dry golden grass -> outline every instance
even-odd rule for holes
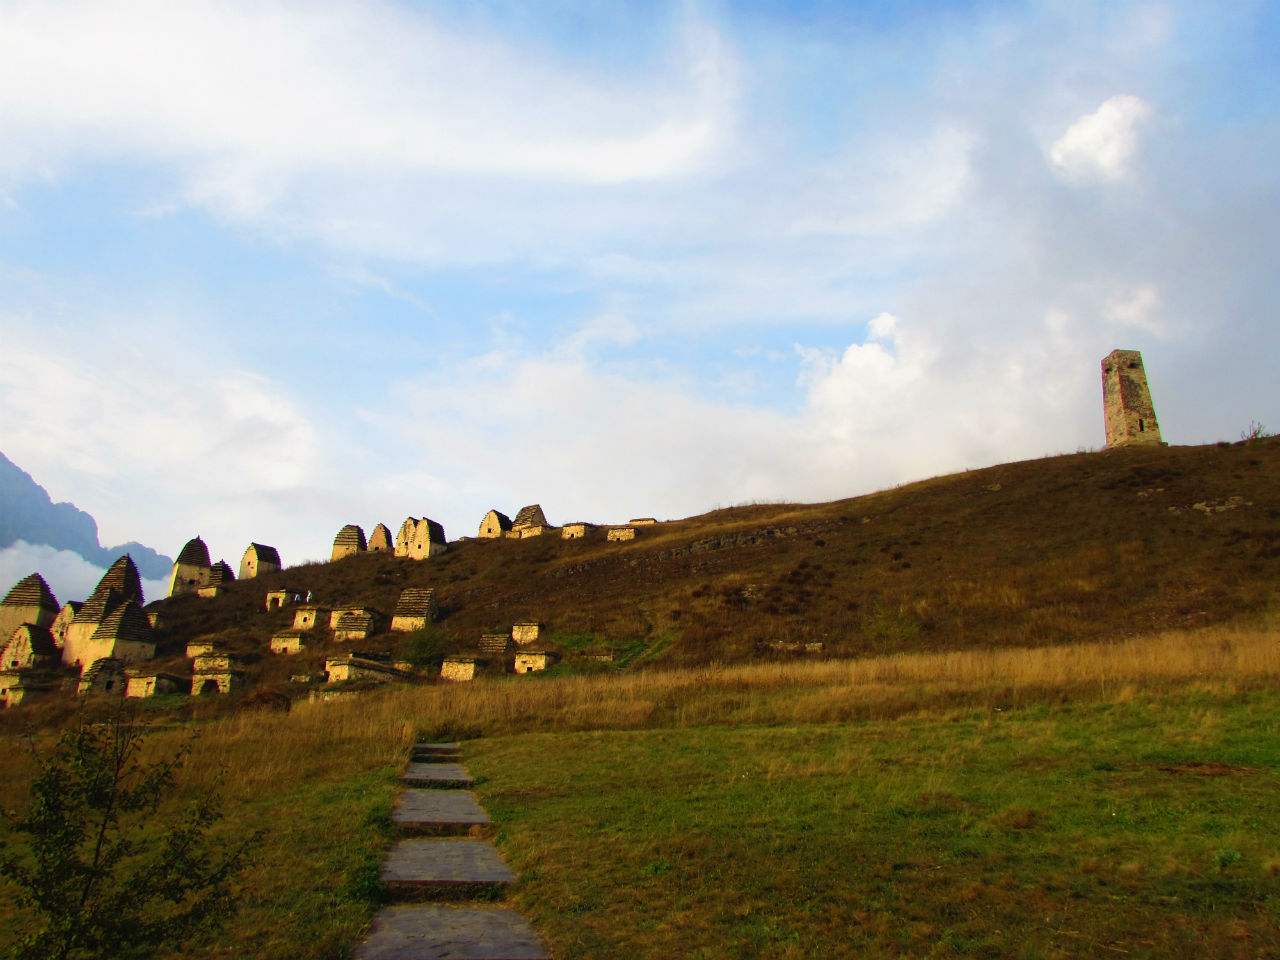
[[[644,671],[621,674],[488,678],[468,684],[438,684],[378,691],[356,699],[296,706],[288,716],[245,714],[212,722],[203,729],[201,754],[213,765],[225,764],[233,753],[253,761],[254,776],[268,781],[307,767],[306,755],[319,751],[360,755],[371,748],[389,763],[418,735],[447,737],[543,730],[632,729],[656,726],[685,727],[718,723],[788,724],[878,718],[949,707],[992,706],[1071,699],[1123,702],[1171,683],[1197,682],[1216,689],[1245,688],[1280,679],[1280,637],[1266,628],[1217,628],[1166,632],[1116,643],[892,655],[855,660],[776,663]]]

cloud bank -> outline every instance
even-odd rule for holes
[[[6,592],[19,581],[35,571],[42,575],[61,605],[73,600],[84,601],[107,571],[90,563],[72,551],[62,551],[43,545],[32,545],[22,541],[18,541],[0,550],[0,591]],[[167,581],[142,580],[144,599],[153,600],[166,596]]]

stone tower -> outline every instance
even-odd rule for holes
[[[1131,444],[1161,444],[1162,440],[1150,393],[1140,351],[1116,349],[1102,360],[1102,374],[1106,443],[1108,448]]]

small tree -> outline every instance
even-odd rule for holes
[[[165,826],[153,821],[161,800],[175,787],[175,777],[186,755],[185,747],[169,758],[145,764],[139,755],[145,732],[134,716],[122,712],[95,724],[82,717],[37,764],[37,773],[30,785],[27,811],[9,816],[16,834],[27,842],[10,843],[0,862],[8,879],[19,888],[18,902],[29,910],[30,928],[13,955],[22,960],[147,957],[160,945],[181,940],[224,917],[234,904],[229,882],[245,865],[249,840],[218,856],[212,852],[207,831],[221,816],[211,792],[194,798],[179,819]]]

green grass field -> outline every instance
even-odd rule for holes
[[[511,895],[561,960],[618,957],[1267,957],[1280,955],[1280,644],[1270,622],[1257,627],[1156,634],[1121,644],[902,655],[864,660],[498,679],[379,690],[332,704],[297,704],[289,715],[252,711],[180,725],[157,714],[148,747],[156,757],[191,743],[181,790],[156,820],[177,814],[189,792],[217,786],[227,815],[215,833],[225,844],[261,829],[253,865],[238,879],[238,911],[221,934],[174,946],[169,957],[328,960],[348,956],[380,903],[377,869],[393,839],[387,817],[409,746],[420,737],[466,737],[464,752],[482,802],[497,822],[497,843],[522,878]],[[21,809],[32,762],[23,739],[0,738],[0,806]],[[9,896],[0,896],[0,953],[25,923]]]
[[[598,957],[1177,957],[1276,956],[1280,948],[1280,701],[1272,691],[1222,696],[1188,690],[1156,698],[1136,697],[1128,702],[914,715],[890,721],[779,727],[731,727],[514,735],[478,740],[466,749],[483,801],[502,826],[499,843],[523,879],[516,899],[562,959]]]

